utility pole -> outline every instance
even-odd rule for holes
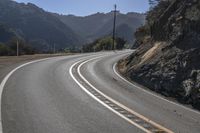
[[[18,57],[19,55],[19,43],[17,39],[17,44],[16,53]]]
[[[113,29],[113,38],[112,36],[113,39],[112,50],[115,50],[115,35],[116,21],[116,17],[117,9],[117,5],[115,3],[114,8],[114,12],[113,10],[114,14],[114,18]]]

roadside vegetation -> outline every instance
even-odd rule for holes
[[[36,53],[35,49],[30,46],[32,45],[29,45],[29,43],[21,39],[16,38],[12,38],[11,40],[5,43],[0,43],[0,56],[12,56],[17,55],[17,43],[18,41],[19,55],[29,55],[34,54]]]
[[[106,37],[104,38],[98,39],[93,42],[89,44],[84,45],[82,49],[82,52],[95,52],[107,50],[112,50],[113,41],[112,37]],[[114,48],[116,50],[121,50],[125,47],[126,41],[123,39],[118,37],[115,39]]]

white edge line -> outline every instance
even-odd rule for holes
[[[116,62],[113,66],[113,70],[116,75],[129,84],[143,91],[144,92],[149,94],[155,97],[163,100],[167,102],[175,105],[183,108],[187,110],[197,114],[200,115],[200,112],[197,111],[184,106],[184,105],[179,104],[172,101],[166,99],[153,93],[142,88],[134,84],[123,77],[117,72],[116,67],[117,63]]]
[[[140,118],[141,118],[146,121],[161,129],[165,130],[163,131],[168,131],[169,133],[173,133],[173,132],[150,120],[141,115],[125,106],[111,98],[106,95],[100,91],[90,83],[86,80],[80,72],[80,69],[82,65],[92,60],[99,58],[102,58],[100,57],[96,57],[98,58],[94,58],[86,61],[82,63],[78,66],[78,73],[81,78],[90,86],[99,93],[105,97],[110,100],[114,103],[123,108],[129,111]],[[77,62],[71,66],[69,71],[71,76],[78,85],[88,94],[100,103],[116,114],[127,121],[144,131],[148,133],[152,133],[151,132],[138,124],[132,121],[124,116],[107,105],[97,98],[91,93],[80,83],[76,79],[73,75],[72,70],[74,66],[81,62],[80,60],[79,62]]]
[[[51,58],[46,58],[32,61],[25,63],[17,67],[11,71],[5,76],[0,85],[0,103],[2,106],[1,100],[2,102],[2,93],[6,83],[13,73],[21,68],[30,64],[38,62],[47,60],[55,57],[49,57]],[[1,109],[2,109],[0,105],[0,133],[3,133],[2,124],[2,119],[1,114],[2,116],[1,111],[2,113]]]
[[[89,81],[85,79],[85,77],[81,74],[80,69],[82,66],[83,65],[88,62],[92,60],[96,59],[99,57],[95,58],[94,58],[86,61],[80,64],[78,68],[78,72],[82,79],[95,90],[102,95],[108,99],[122,108],[123,108],[128,111],[142,119],[147,122],[150,123],[158,128],[162,129],[163,130],[168,132],[169,133],[173,133],[173,132],[166,128],[158,124],[151,120],[136,112],[125,106],[119,102],[113,99],[102,92],[92,85]]]
[[[42,61],[49,60],[47,59],[57,58],[55,57],[47,57],[49,58],[45,58],[32,61],[25,63],[17,67],[8,73],[3,79],[0,85],[0,133],[3,133],[2,122],[2,116],[1,118],[2,113],[1,109],[3,108],[1,108],[2,102],[1,104],[2,98],[2,93],[6,83],[12,74],[21,68],[30,64],[36,63]],[[62,57],[64,56],[59,56]]]
[[[49,57],[41,59],[40,59],[28,62],[21,65],[15,68],[8,73],[3,79],[0,85],[0,133],[3,133],[2,122],[2,116],[1,118],[2,112],[1,114],[2,110],[1,112],[2,107],[1,109],[2,102],[1,104],[2,98],[2,93],[5,85],[8,80],[12,74],[21,68],[30,64],[36,63],[42,61],[49,60],[47,59],[57,58],[55,57]],[[59,56],[62,57],[64,56]]]

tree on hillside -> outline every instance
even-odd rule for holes
[[[125,44],[126,44],[126,41],[123,39],[118,37],[117,39],[116,37],[116,49],[119,50],[123,49]]]
[[[150,6],[150,10],[151,10],[162,0],[148,0]]]

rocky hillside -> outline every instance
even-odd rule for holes
[[[14,1],[8,0],[0,0],[0,23],[4,24],[13,30],[17,35],[26,40],[30,42],[33,46],[39,50],[49,51],[52,48],[53,44],[56,44],[56,48],[59,49],[67,47],[73,47],[81,44],[82,40],[78,37],[78,35],[74,33],[72,29],[67,26],[56,17],[33,4],[27,3],[29,4],[18,3]],[[0,36],[0,40],[2,39]]]
[[[83,38],[85,38],[85,41],[88,42],[92,42],[97,39],[102,37],[107,36],[112,34],[113,22],[113,12],[112,12],[104,14],[105,13],[98,13],[84,17],[80,17],[72,15],[63,15],[53,14],[56,16],[64,23],[67,25]],[[117,36],[122,38],[131,43],[134,41],[133,37],[134,33],[139,26],[143,25],[145,20],[145,16],[144,14],[136,13],[131,13],[123,14],[119,12],[118,11],[117,15],[116,32]]]
[[[147,21],[145,26],[139,28],[136,33],[137,40],[136,41],[136,45],[137,49],[132,55],[125,59],[120,61],[119,66],[122,73],[127,76],[131,79],[149,88],[166,96],[175,98],[180,102],[193,105],[196,108],[200,109],[200,41],[200,0],[169,0],[167,1],[162,1],[152,10],[148,13],[147,17]]]

